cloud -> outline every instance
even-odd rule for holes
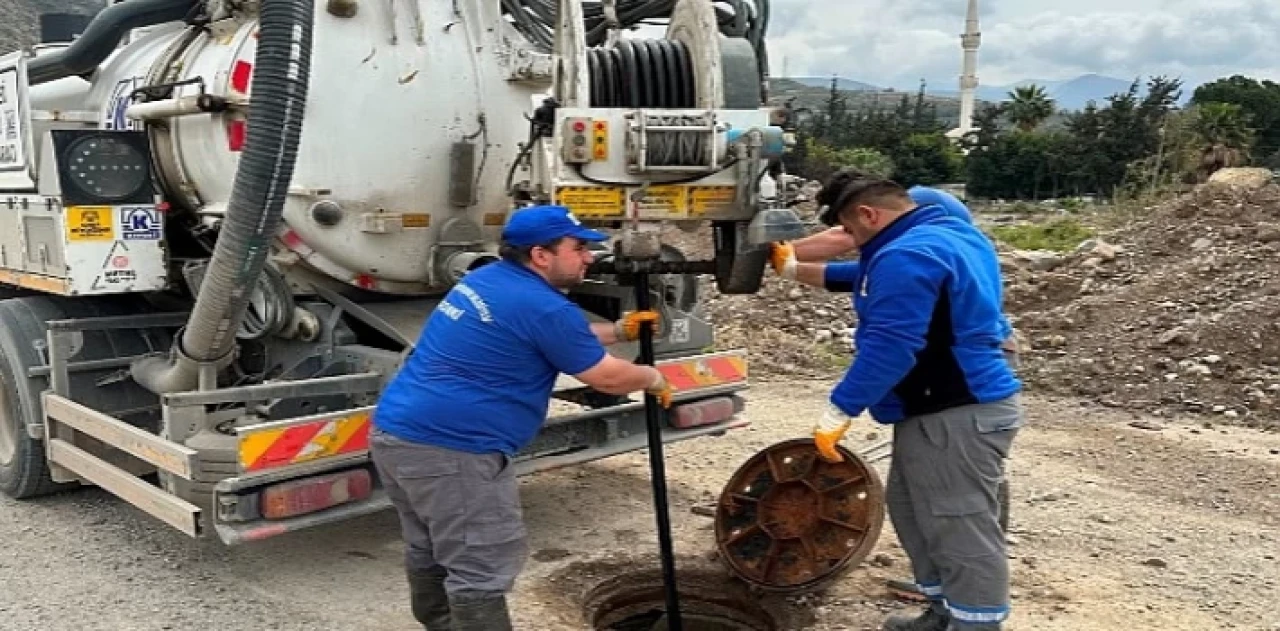
[[[1128,79],[1142,75],[1169,74],[1197,83],[1236,73],[1280,79],[1280,37],[1280,3],[1273,0],[1166,1],[1159,11],[1146,1],[1078,0],[1065,9],[1059,0],[1021,0],[1015,4],[986,2],[983,8],[979,76],[984,85],[1005,84],[1024,79],[1063,79],[1092,72]],[[933,85],[953,86],[960,71],[961,55],[958,36],[964,24],[964,0],[777,0],[773,4],[769,43],[771,68],[780,73],[785,62],[789,75],[835,75],[883,85],[909,86],[924,77]]]

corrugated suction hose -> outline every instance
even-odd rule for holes
[[[235,177],[232,194],[209,267],[200,286],[195,305],[187,325],[168,358],[154,357],[138,361],[131,367],[134,379],[155,393],[191,390],[197,386],[199,363],[228,364],[232,359],[238,330],[281,221],[286,196],[293,175],[308,90],[314,7],[309,0],[275,0],[261,4],[260,29],[254,70],[246,142]]]

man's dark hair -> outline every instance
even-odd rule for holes
[[[555,249],[565,238],[561,237],[547,243],[525,246],[520,246],[514,245],[504,242],[500,245],[499,254],[502,259],[523,265],[528,265],[531,261],[531,253],[533,249],[539,247],[550,250]]]
[[[851,168],[842,170],[833,175],[815,196],[815,200],[822,209],[819,219],[826,226],[838,225],[840,212],[859,203],[881,203],[893,200],[909,199],[909,193],[899,184],[891,180],[870,175],[856,169]]]

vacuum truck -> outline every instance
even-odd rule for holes
[[[230,546],[389,508],[366,454],[371,411],[443,295],[471,270],[497,260],[502,226],[522,206],[555,203],[613,236],[572,298],[593,321],[609,321],[645,302],[662,312],[653,358],[675,389],[674,404],[664,414],[664,442],[717,434],[745,425],[746,353],[716,348],[698,280],[725,294],[749,294],[759,289],[771,240],[795,234],[800,222],[773,192],[790,139],[788,112],[767,106],[767,0],[123,0],[101,10],[71,41],[47,41],[0,57],[0,492],[29,499],[80,484],[96,485],[193,537],[215,535]],[[517,461],[522,474],[645,448],[644,401],[603,394],[562,375],[546,425]],[[662,240],[663,227],[709,235],[700,260]],[[632,360],[635,344],[610,350]]]

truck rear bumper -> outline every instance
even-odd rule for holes
[[[246,522],[224,521],[215,516],[214,528],[219,538],[228,546],[259,541],[292,532],[339,522],[380,512],[391,508],[391,503],[385,491],[376,483],[367,498],[342,504],[316,512],[289,518],[270,520],[263,519]],[[517,460],[515,464],[517,475],[529,475],[537,472],[572,466],[646,448],[648,438],[643,432],[628,436],[616,438],[602,445],[555,455],[528,457]],[[719,423],[686,429],[664,428],[663,443],[671,443],[701,437],[719,435],[731,430],[749,426],[749,421],[741,415],[735,415],[728,420]],[[219,483],[215,489],[214,503],[218,505],[221,498],[258,487],[266,480],[259,477],[247,478],[229,478]],[[372,475],[372,465],[366,455],[343,463],[351,468],[367,468]],[[335,463],[327,463],[329,471]]]

